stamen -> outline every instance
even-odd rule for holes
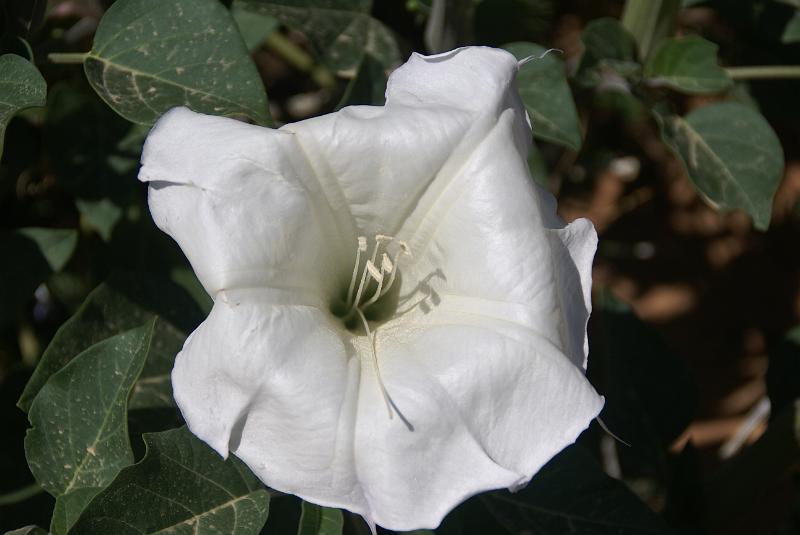
[[[381,267],[382,271],[389,273],[393,272],[393,264],[391,260],[389,259],[388,255],[384,253],[382,257],[382,262]]]
[[[356,308],[355,311],[361,320],[369,341],[377,378],[387,409],[390,420],[393,418],[393,413],[392,408],[393,404],[390,398],[387,390],[382,380],[375,345],[374,337],[369,328],[366,318],[360,309]]]
[[[368,274],[375,278],[379,285],[382,281],[383,277],[379,270],[375,266],[372,260],[368,260],[366,264],[366,268],[363,273],[361,279],[355,298],[349,312],[355,311],[359,311],[359,305],[365,285]]]
[[[373,296],[362,305],[360,305],[360,308],[365,309],[378,300],[382,294],[382,290],[385,272],[391,272],[393,267],[387,255],[384,253],[382,257],[382,266],[380,271],[376,277],[374,273],[371,273],[378,282],[377,288]],[[373,266],[376,272],[378,270]]]
[[[366,252],[367,248],[367,242],[366,237],[360,236],[357,239],[357,249],[355,263],[347,295],[347,304],[349,304],[352,297],[355,286],[355,282],[357,278],[358,272],[360,265],[360,257],[362,252]]]
[[[372,261],[368,261],[366,265],[366,269],[368,270],[370,274],[376,281],[381,282],[383,279],[383,274],[381,270],[380,272]]]
[[[396,240],[399,245],[399,249],[395,253],[392,260],[390,261],[392,265],[396,265],[398,261],[401,254],[411,256],[411,252],[409,247],[406,242],[400,240]],[[388,283],[385,285],[381,294],[379,297],[386,294],[391,288],[394,282],[397,270],[388,272],[391,273]]]

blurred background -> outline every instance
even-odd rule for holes
[[[521,54],[555,48],[521,82],[524,102],[546,122],[553,113],[567,125],[541,131],[534,112],[535,147],[530,161],[533,177],[555,194],[564,221],[588,216],[601,236],[594,269],[594,314],[590,322],[589,377],[608,401],[602,420],[628,447],[594,426],[581,438],[607,475],[620,480],[671,527],[684,533],[800,533],[798,420],[795,405],[800,390],[800,272],[800,2],[770,0],[629,2],[606,0],[379,0],[341,3],[371,27],[368,40],[355,51],[313,25],[320,22],[227,1],[268,93],[270,118],[277,125],[329,112],[348,104],[381,104],[386,75],[412,52],[440,51],[467,44],[516,45]],[[122,118],[98,96],[80,65],[57,55],[87,52],[110,0],[3,1],[0,13],[0,49],[34,61],[47,82],[47,104],[7,116],[0,179],[0,418],[0,529],[35,523],[47,526],[54,501],[34,485],[22,446],[28,418],[15,405],[40,356],[59,327],[76,311],[90,291],[115,271],[140,271],[167,277],[187,290],[206,310],[209,303],[176,246],[152,225],[146,206],[146,188],[135,179],[141,145],[149,127]],[[707,175],[691,175],[692,157],[668,125],[684,120],[704,134],[694,112],[721,103],[736,103],[725,120],[735,122],[742,107],[763,119],[778,141],[763,150],[783,153],[780,173],[753,186],[767,208],[744,210],[706,184]],[[707,56],[653,60],[664,40],[697,35],[719,47]],[[666,75],[683,60],[718,79],[715,87],[687,87]],[[547,80],[573,103],[537,101],[537,80]],[[451,521],[441,533],[464,533]],[[641,533],[632,526],[613,533]]]

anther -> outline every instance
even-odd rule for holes
[[[391,261],[386,253],[384,253],[382,257],[381,268],[381,270],[387,273],[392,273],[393,269],[393,262]]]
[[[367,261],[366,268],[369,273],[376,281],[381,282],[383,279],[383,273],[380,271],[378,269],[372,261]]]

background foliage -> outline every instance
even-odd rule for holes
[[[596,425],[549,463],[521,493],[493,492],[472,498],[446,518],[437,535],[485,534],[796,533],[800,530],[798,486],[800,366],[800,256],[797,245],[800,234],[800,99],[800,2],[793,0],[698,1],[694,0],[227,0],[9,0],[0,4],[0,251],[0,410],[5,436],[0,447],[0,528],[13,533],[205,533],[330,535],[368,533],[361,519],[267,489],[236,459],[223,460],[186,430],[171,395],[169,376],[174,356],[211,305],[178,248],[154,226],[146,209],[146,189],[135,178],[147,128],[164,112],[177,105],[266,125],[277,125],[357,104],[382,104],[387,74],[413,51],[436,52],[467,44],[502,46],[521,59],[560,48],[524,65],[516,83],[534,125],[533,176],[557,194],[562,218],[590,217],[602,236],[596,262],[589,377],[607,399],[602,421],[630,445],[617,442]]]

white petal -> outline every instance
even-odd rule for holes
[[[393,530],[435,528],[449,511],[467,497],[485,490],[522,485],[559,451],[572,442],[599,412],[603,402],[577,367],[564,358],[560,350],[526,330],[484,318],[435,313],[438,321],[393,328],[378,336],[378,352],[382,377],[396,406],[414,429],[408,429],[397,415],[389,421],[378,386],[364,382],[360,393],[356,435],[356,467],[361,477],[374,521]]]
[[[150,210],[157,225],[176,240],[190,261],[201,282],[212,296],[221,289],[267,286],[298,289],[323,295],[337,285],[328,278],[341,276],[355,246],[352,223],[346,212],[331,210],[293,135],[224,118],[202,115],[178,107],[164,115],[149,135],[143,151],[140,180],[150,182],[149,197]]]
[[[585,337],[590,305],[591,262],[596,246],[596,235],[589,221],[579,220],[565,228],[551,229],[545,226],[560,223],[553,210],[553,204],[529,177],[524,148],[514,141],[520,118],[516,111],[508,109],[460,167],[442,180],[424,196],[399,233],[399,238],[409,241],[414,257],[404,273],[402,295],[411,302],[428,296],[427,305],[462,310],[472,310],[518,324],[532,330],[558,348],[577,366],[584,367],[586,358]]]
[[[514,107],[522,119],[518,135],[526,141],[530,136],[525,113],[512,87],[518,64],[513,56],[502,50],[474,47],[461,49],[442,55],[426,57],[414,54],[410,60],[390,76],[385,107],[352,106],[335,113],[284,126],[282,130],[296,133],[328,197],[335,200],[333,204],[350,210],[362,235],[393,234],[427,189],[437,180],[442,169],[457,166],[491,128],[502,110]]]
[[[206,321],[194,332],[177,358],[172,375],[174,396],[191,431],[225,457],[230,450],[243,460],[258,477],[273,488],[298,495],[322,504],[343,507],[366,514],[368,510],[354,468],[353,432],[360,370],[358,359],[350,359],[339,329],[326,314],[315,308],[294,304],[290,295],[276,296],[273,290],[228,292],[228,302],[217,301]]]

